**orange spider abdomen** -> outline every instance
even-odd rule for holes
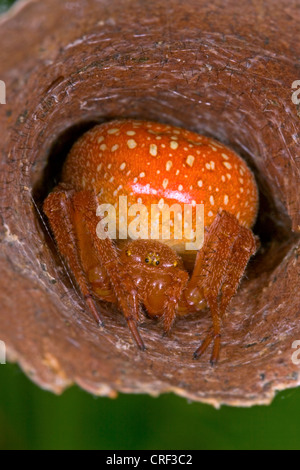
[[[232,150],[211,138],[180,128],[164,124],[131,119],[129,120],[116,120],[96,126],[82,136],[74,145],[69,154],[63,170],[63,181],[71,185],[75,190],[88,189],[95,191],[99,201],[116,205],[117,197],[127,195],[129,205],[139,202],[148,207],[152,204],[204,204],[204,226],[209,227],[221,208],[234,215],[242,225],[251,228],[256,218],[258,203],[258,192],[255,180],[251,171],[244,161]]]

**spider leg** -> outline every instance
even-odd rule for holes
[[[245,268],[251,255],[255,253],[256,250],[252,233],[247,229],[243,227],[240,227],[240,232],[232,249],[231,259],[226,271],[226,278],[221,290],[222,294],[220,308],[220,320],[226,312],[227,307],[231,299],[235,294],[241,279],[244,273]],[[212,328],[210,328],[205,339],[194,354],[195,358],[200,357],[206,350],[214,339],[214,332]],[[219,353],[220,341],[214,344],[216,350],[213,352],[213,362],[216,362]]]
[[[220,312],[222,317],[224,315],[232,297],[234,296],[238,288],[240,281],[243,276],[246,267],[250,257],[257,251],[259,245],[256,238],[255,238],[250,230],[240,225],[240,230],[233,246],[230,261],[226,270],[226,274],[222,288],[222,295],[220,305]]]
[[[169,288],[165,292],[166,298],[167,300],[164,312],[162,318],[163,328],[164,332],[164,336],[168,334],[174,322],[177,313],[176,309],[178,302],[181,297],[183,291],[188,281],[188,273],[183,271],[174,274],[174,278],[172,283]]]
[[[97,236],[96,229],[99,222],[99,218],[96,214],[97,206],[97,201],[95,196],[92,192],[86,191],[81,191],[74,194],[73,200],[74,209],[78,219],[78,223],[84,222],[89,231],[99,262],[105,269],[108,274],[114,293],[134,339],[140,349],[144,350],[145,346],[138,330],[137,323],[139,319],[140,309],[137,290],[130,276],[126,271],[124,267],[119,260],[115,246],[110,238],[101,239]]]
[[[45,201],[43,209],[48,218],[60,252],[67,263],[76,280],[84,299],[97,323],[103,326],[103,321],[95,302],[84,270],[81,261],[79,253],[77,239],[74,227],[74,212],[72,202],[72,198],[74,191],[61,188],[58,187],[55,191],[51,193]]]
[[[244,227],[240,226],[240,230],[232,248],[231,257],[226,270],[226,275],[221,290],[220,313],[220,319],[224,316],[231,299],[235,295],[249,259],[256,251],[258,247],[257,241],[252,232]],[[205,339],[198,349],[194,353],[195,358],[200,357],[205,351],[213,340],[214,338],[214,333],[213,329],[210,329]],[[220,341],[220,336],[214,344],[214,349],[211,362],[216,363],[219,355]]]
[[[221,338],[221,320],[231,299],[236,292],[241,278],[245,270],[248,261],[251,255],[255,253],[256,249],[256,241],[251,231],[244,227],[240,226],[236,218],[223,210],[215,219],[210,228],[205,240],[205,242],[197,257],[194,271],[189,284],[188,288],[194,289],[196,285],[201,290],[204,298],[211,311],[213,326],[208,332],[203,342],[194,354],[194,358],[200,357],[213,341],[213,349],[211,357],[211,364],[214,365],[217,361],[219,357]]]

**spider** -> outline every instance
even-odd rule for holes
[[[258,241],[251,230],[256,218],[258,203],[258,190],[252,173],[243,160],[229,148],[211,138],[180,128],[164,124],[132,119],[112,121],[95,126],[76,141],[67,157],[62,174],[62,181],[48,196],[44,203],[44,211],[47,216],[58,247],[77,283],[88,308],[98,323],[103,323],[96,299],[116,304],[124,316],[137,346],[144,351],[145,346],[138,327],[143,307],[151,318],[160,319],[165,334],[169,333],[176,317],[210,308],[213,325],[194,354],[194,358],[200,357],[212,342],[211,365],[215,364],[219,358],[221,339],[221,321],[232,298],[235,295],[249,259],[257,251]],[[186,240],[162,239],[113,239],[109,236],[99,238],[97,230],[100,219],[96,210],[102,202],[116,207],[117,198],[121,195],[128,197],[128,206],[140,203],[149,208],[153,204],[163,205],[167,202],[175,202],[181,206],[185,203],[204,205],[205,236],[203,246],[197,251],[186,253],[184,246]],[[119,229],[124,225],[118,214]]]

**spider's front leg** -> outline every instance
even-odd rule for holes
[[[82,294],[84,299],[96,321],[99,325],[103,325],[103,320],[93,297],[92,291],[85,271],[83,267],[78,244],[78,237],[75,230],[75,215],[72,201],[75,191],[62,185],[60,185],[48,196],[44,203],[43,209],[48,218],[60,253],[66,262],[76,281]]]
[[[215,364],[219,356],[221,336],[221,320],[227,308],[230,301],[235,294],[250,257],[256,252],[257,246],[257,241],[251,230],[241,226],[236,218],[225,211],[221,211],[217,216],[210,227],[205,239],[202,249],[198,252],[193,273],[186,290],[184,293],[186,301],[192,306],[194,298],[197,293],[204,298],[211,312],[213,325],[200,347],[195,351],[194,356],[196,358],[202,355],[213,340],[213,349],[211,357],[211,365]]]
[[[167,300],[163,309],[162,322],[164,332],[164,336],[168,335],[172,327],[176,317],[177,313],[178,304],[182,296],[183,291],[187,284],[188,280],[188,273],[184,271],[180,271],[173,275],[172,283],[169,286],[165,291],[165,296]]]
[[[139,302],[137,292],[133,282],[120,261],[114,245],[110,238],[100,239],[95,232],[100,219],[96,216],[97,202],[94,194],[89,191],[76,192],[65,188],[64,185],[60,185],[54,192],[50,194],[44,204],[44,211],[48,217],[53,232],[60,252],[67,262],[77,282],[87,304],[98,323],[103,323],[94,300],[91,286],[86,271],[89,261],[89,249],[96,258],[96,263],[106,272],[112,291],[111,295],[116,299],[124,315],[132,335],[138,346],[142,350],[146,349],[137,327],[139,316]]]

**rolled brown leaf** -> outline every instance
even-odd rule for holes
[[[6,104],[0,104],[0,241],[0,339],[6,343],[9,360],[18,362],[25,372],[40,386],[58,393],[74,382],[93,394],[113,396],[118,392],[158,394],[171,391],[191,399],[213,404],[248,405],[270,402],[276,391],[300,385],[299,367],[292,359],[294,341],[300,340],[300,241],[300,211],[299,106],[292,101],[292,84],[300,78],[299,62],[300,50],[298,38],[299,12],[297,0],[265,1],[189,1],[87,0],[62,2],[55,0],[39,2],[29,0],[16,5],[7,15],[0,18],[0,79],[6,83]],[[197,362],[191,357],[210,325],[209,312],[177,320],[169,338],[163,338],[159,324],[146,320],[140,329],[148,349],[142,353],[135,348],[122,314],[102,303],[106,326],[102,331],[95,325],[58,254],[41,211],[42,202],[57,181],[64,158],[75,139],[95,123],[118,117],[134,117],[170,123],[213,136],[230,146],[245,158],[255,173],[260,189],[260,213],[254,230],[261,240],[261,250],[251,261],[245,278],[224,319],[222,357],[215,369],[209,366],[209,351]]]

